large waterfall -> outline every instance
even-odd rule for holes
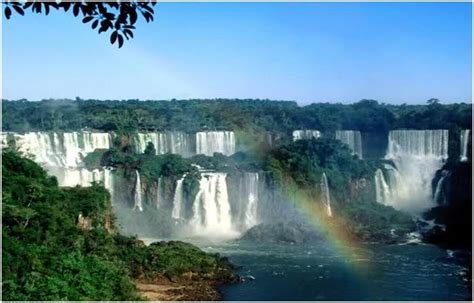
[[[322,176],[320,183],[321,197],[323,203],[326,208],[327,212],[327,216],[332,217],[332,212],[330,200],[330,194],[327,177],[325,173],[323,173]]]
[[[194,154],[193,141],[193,137],[189,134],[181,132],[149,132],[147,133],[138,133],[134,139],[135,147],[138,153],[142,153],[144,152],[149,142],[153,143],[155,150],[157,155],[162,154],[169,153],[178,154],[186,157],[190,156]]]
[[[377,169],[375,173],[375,180],[376,198],[376,202],[383,204],[387,204],[390,198],[391,192],[390,193],[390,188],[381,169]]]
[[[460,141],[460,149],[461,147],[460,156],[460,161],[464,162],[468,160],[468,147],[470,136],[470,129],[466,129],[461,132]]]
[[[237,208],[240,214],[237,217],[239,222],[235,222],[235,225],[239,225],[242,229],[246,230],[250,228],[259,223],[258,212],[258,204],[260,189],[260,180],[259,173],[255,172],[245,172],[241,176],[239,184],[239,203]]]
[[[212,156],[215,152],[224,154],[225,155],[231,155],[235,153],[235,139],[234,132],[230,131],[208,131],[204,132],[196,132],[196,154],[202,154]]]
[[[176,182],[175,193],[174,192],[173,204],[172,215],[171,213],[172,218],[176,220],[180,220],[182,216],[182,212],[184,196],[183,187],[183,183],[185,176],[184,176]]]
[[[305,139],[319,138],[321,135],[320,131],[316,130],[294,130],[292,133],[293,141]]]
[[[23,135],[16,135],[18,145],[20,150],[35,157],[35,161],[46,166],[57,167],[69,167],[74,168],[80,166],[84,157],[89,153],[97,149],[108,149],[111,145],[111,135],[107,133],[75,132],[67,132],[63,133],[53,132],[30,132]]]
[[[193,215],[190,223],[192,228],[198,236],[216,236],[231,237],[235,235],[235,232],[232,227],[231,212],[230,204],[228,194],[226,178],[226,173],[221,173],[213,172],[211,173],[203,173],[201,176],[199,191],[196,196],[193,203]]]
[[[384,203],[394,207],[400,210],[416,213],[423,211],[433,206],[433,201],[431,191],[431,184],[436,171],[442,166],[448,155],[448,130],[397,130],[389,132],[389,144],[386,159],[392,160],[395,166],[392,171],[400,176],[395,175],[387,182],[390,188],[390,199]]]
[[[102,181],[105,185],[111,177],[111,171],[107,170],[97,170],[89,171],[83,167],[83,160],[86,155],[97,149],[107,149],[111,147],[112,138],[110,134],[106,133],[84,132],[31,132],[23,134],[14,134],[16,144],[23,153],[31,155],[36,162],[44,166],[46,170],[58,178],[58,181],[61,186],[73,186],[78,185],[85,186],[89,186],[92,181]]]
[[[438,181],[434,192],[433,197],[434,202],[440,205],[443,205],[447,203],[447,199],[445,189],[445,183],[447,179],[449,176],[449,171],[447,170],[442,170],[440,174],[441,174],[441,176]]]
[[[142,194],[142,188],[140,175],[138,171],[139,170],[135,170],[136,178],[134,192],[134,205],[133,209],[136,210],[143,211]]]
[[[353,152],[353,153],[357,155],[362,159],[363,155],[362,148],[361,134],[360,131],[348,130],[339,130],[335,132],[336,139],[349,146],[349,147]]]
[[[155,198],[156,204],[156,208],[158,208],[158,209],[162,206],[163,202],[162,187],[162,177],[159,177],[156,186]]]

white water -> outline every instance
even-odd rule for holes
[[[158,180],[156,187],[156,191],[155,195],[156,201],[156,208],[159,209],[162,205],[163,201],[162,203],[163,198],[162,191],[162,177],[159,177]]]
[[[5,148],[8,147],[8,134],[9,136],[8,132],[1,132],[1,141],[0,146],[1,148]]]
[[[470,129],[466,129],[461,132],[460,138],[460,142],[461,152],[460,161],[464,162],[468,160],[468,146],[470,135]]]
[[[134,205],[133,209],[135,210],[138,209],[139,211],[143,211],[142,196],[142,189],[140,175],[137,169],[136,172],[136,180],[134,192]]]
[[[111,135],[107,133],[73,132],[57,133],[59,132],[30,132],[23,135],[16,135],[17,144],[22,152],[33,155],[35,161],[48,167],[54,167],[73,168],[80,167],[85,156],[96,149],[108,149],[111,145]]]
[[[226,179],[226,174],[214,172],[212,173],[202,173],[200,183],[199,191],[193,203],[193,216],[190,222],[190,227],[196,236],[227,237],[232,237],[236,236],[236,232],[232,229],[231,210],[228,195]]]
[[[382,170],[381,169],[377,169],[375,173],[375,178],[376,198],[376,202],[383,204],[387,204],[389,200],[391,194],[390,192],[390,188],[386,181]]]
[[[363,155],[362,146],[361,135],[360,131],[348,130],[339,130],[335,132],[336,139],[349,146],[349,147],[353,152],[353,153],[357,155],[362,159]]]
[[[144,152],[149,142],[153,143],[157,155],[169,153],[177,154],[181,155],[185,157],[191,156],[194,152],[192,148],[192,139],[193,139],[191,135],[183,132],[148,132],[146,133],[139,133],[135,136],[134,141],[135,149],[140,153]]]
[[[430,208],[434,205],[431,192],[431,183],[436,171],[442,166],[448,155],[448,130],[398,130],[389,132],[389,144],[386,159],[390,159],[394,162],[396,169],[396,175],[392,171],[393,177],[388,183],[391,194],[389,199],[384,203],[392,206],[397,209],[413,213],[419,213]]]
[[[235,153],[235,136],[233,131],[209,131],[205,132],[196,132],[196,154],[203,154],[208,156],[212,156],[215,152],[224,154],[225,155],[231,155]]]
[[[320,131],[316,130],[294,130],[292,133],[293,141],[295,141],[304,139],[319,138],[321,135]]]
[[[63,169],[54,169],[58,182],[61,186],[65,186],[72,187],[78,185],[84,187],[90,186],[92,182],[103,182],[106,188],[112,188],[111,183],[112,173],[110,169],[95,169],[91,171],[84,168],[75,168],[73,169],[67,168]]]
[[[327,215],[330,217],[332,217],[332,212],[330,200],[330,193],[327,178],[325,173],[323,173],[320,183],[320,186],[322,201],[325,206],[327,210]]]
[[[57,177],[60,186],[89,186],[92,181],[98,182],[101,181],[110,188],[113,188],[108,183],[111,178],[111,171],[102,169],[90,171],[83,167],[83,160],[85,156],[97,149],[106,149],[110,148],[112,141],[111,135],[107,133],[77,132],[30,132],[23,134],[13,134],[16,144],[21,152],[31,156],[33,160],[41,165],[51,174]]]
[[[241,200],[243,208],[243,226],[246,230],[258,224],[258,210],[259,188],[259,174],[252,172],[245,172],[243,178],[244,185],[239,188],[241,194],[245,196]]]
[[[433,198],[435,203],[442,205],[446,204],[446,202],[447,202],[445,193],[443,193],[443,189],[445,181],[446,181],[450,171],[444,170],[441,171],[441,176],[437,183]]]
[[[173,203],[172,214],[171,213],[172,218],[176,220],[180,220],[182,216],[182,209],[184,197],[183,186],[183,182],[185,177],[184,175],[181,179],[177,180],[175,191],[173,199]]]

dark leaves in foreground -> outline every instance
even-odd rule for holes
[[[91,28],[99,33],[110,33],[110,43],[117,44],[119,48],[124,44],[124,38],[128,40],[133,37],[133,32],[136,23],[140,16],[148,23],[154,20],[153,13],[156,0],[149,0],[137,2],[136,1],[124,2],[120,1],[112,2],[42,2],[36,1],[16,2],[10,1],[4,2],[4,14],[6,19],[10,19],[12,15],[17,14],[23,16],[26,11],[30,10],[35,13],[48,15],[51,9],[61,10],[65,12],[71,11],[75,17],[82,17],[82,22],[90,24]]]

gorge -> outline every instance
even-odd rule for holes
[[[410,124],[409,119],[387,128],[342,120],[336,127],[323,120],[319,123],[298,125],[294,122],[262,128],[255,124],[242,126],[241,122],[218,119],[221,124],[207,120],[205,126],[184,128],[168,127],[136,127],[124,129],[91,128],[42,129],[25,129],[21,127],[3,127],[2,148],[15,149],[31,158],[56,177],[59,185],[65,188],[89,187],[98,181],[110,192],[113,210],[121,233],[143,239],[189,241],[210,252],[219,251],[244,264],[244,269],[237,271],[243,278],[247,275],[255,276],[261,289],[253,298],[270,299],[265,295],[272,286],[259,281],[269,275],[274,284],[283,283],[275,266],[291,276],[290,263],[268,257],[269,267],[260,268],[255,264],[259,249],[286,253],[288,242],[297,246],[292,253],[308,272],[308,279],[317,278],[316,284],[332,281],[319,265],[329,262],[330,251],[337,256],[337,264],[327,265],[331,272],[342,274],[341,260],[345,259],[355,263],[367,260],[395,262],[389,255],[402,253],[396,247],[419,240],[448,246],[446,237],[466,224],[453,225],[451,206],[460,204],[465,205],[470,188],[466,171],[471,164],[471,147],[470,130],[464,122],[443,128],[438,124],[422,128]],[[352,299],[385,299],[384,294],[363,294],[354,289],[349,291]],[[406,253],[427,250],[426,254],[442,259],[443,249],[412,247]],[[455,286],[454,276],[448,282],[459,297],[465,297],[465,288]],[[244,298],[239,290],[239,297],[233,297],[234,286],[223,287],[224,294],[230,298]],[[462,238],[461,242],[449,241],[449,250],[458,250],[468,238]],[[434,290],[419,298],[450,298]],[[387,115],[386,110],[371,103],[363,104],[371,110],[382,111],[377,116]],[[327,250],[328,255],[321,259],[310,254],[317,249]],[[339,246],[353,251],[348,258],[338,251]],[[444,260],[430,267],[433,272],[440,270]],[[328,292],[322,297],[330,299],[342,297]],[[8,117],[17,114],[7,102]],[[446,275],[463,268],[456,265],[449,269]],[[290,300],[298,298],[288,293],[280,297]],[[396,287],[404,287],[402,282],[387,291],[396,293]],[[359,114],[353,113],[355,121],[371,121],[357,118]],[[257,123],[268,123],[269,118],[261,119]],[[308,298],[314,298],[314,293],[305,292]],[[14,125],[7,117],[6,125]],[[276,110],[272,119],[279,119]],[[248,289],[245,282],[239,289]],[[254,250],[251,243],[261,247]],[[467,179],[461,185],[459,178]],[[394,266],[385,270],[396,271]],[[246,105],[242,102],[241,114]]]

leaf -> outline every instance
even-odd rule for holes
[[[5,11],[4,9],[6,19],[10,19],[11,13],[12,13],[10,7],[5,7]]]
[[[42,3],[35,2],[33,5],[33,10],[37,11],[35,12],[37,13],[41,13],[42,7]]]
[[[119,35],[118,36],[118,40],[119,48],[121,48],[124,42],[123,36]]]
[[[73,7],[73,14],[76,18],[78,16],[80,7],[82,5],[79,3],[75,3]]]
[[[123,30],[125,35],[127,35],[128,34],[131,38],[135,37],[133,35],[133,32],[132,31],[128,29],[125,29]]]
[[[97,27],[99,20],[94,20],[94,22],[92,24],[92,29],[95,29]]]
[[[84,17],[82,21],[83,23],[87,23],[93,20],[95,18],[92,16],[88,16]]]
[[[24,9],[28,9],[29,7],[33,5],[33,2],[26,2],[23,7]]]
[[[71,6],[71,2],[64,2],[60,3],[60,6],[63,7],[64,11],[67,12]]]
[[[19,14],[23,16],[24,16],[24,12],[22,8],[21,7],[17,5],[13,5],[14,10]]]
[[[136,23],[137,19],[137,14],[135,10],[131,10],[133,11],[130,11],[130,22],[132,25]]]
[[[110,40],[111,44],[114,44],[115,43],[117,39],[118,33],[119,32],[115,31],[111,34]]]

